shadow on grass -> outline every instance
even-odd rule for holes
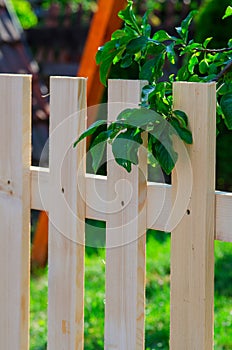
[[[232,254],[228,253],[226,253],[221,257],[216,260],[215,267],[215,292],[220,295],[231,297],[232,295],[232,291],[231,287],[232,283]]]

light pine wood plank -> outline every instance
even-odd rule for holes
[[[1,349],[27,350],[29,338],[28,334],[29,316],[29,274],[30,268],[29,264],[30,250],[30,174],[31,142],[31,76],[13,75],[0,75],[0,94],[1,116],[0,141],[0,255],[0,346]]]
[[[172,208],[172,190],[171,185],[166,184],[156,183],[149,182],[147,190],[147,228],[157,230],[166,231],[166,227],[167,221],[170,216]]]
[[[166,224],[171,212],[172,206],[172,186],[164,184],[148,182],[147,189],[147,228],[165,231]],[[109,208],[107,206],[107,177],[98,175],[86,174],[85,180],[86,196],[86,217],[93,219],[106,221],[107,219]],[[215,239],[226,242],[232,242],[232,193],[216,191],[215,196],[216,206]],[[49,169],[43,168],[31,167],[31,208],[34,209],[48,211],[49,179]],[[125,198],[126,202],[128,202],[129,198]],[[127,196],[125,192],[123,196]]]
[[[216,202],[215,224],[216,228],[215,233],[215,238],[218,240],[226,242],[232,242],[232,214],[231,216],[232,210],[232,193],[216,191],[216,198],[215,196]]]
[[[189,121],[193,136],[193,144],[188,149],[190,159],[192,164],[193,178],[192,191],[189,201],[188,211],[178,225],[171,234],[171,332],[170,349],[175,350],[213,350],[213,319],[214,297],[214,218],[215,212],[214,208],[215,190],[215,127],[216,95],[214,82],[210,84],[188,83],[180,82],[174,84],[174,108],[185,111],[189,117]],[[180,171],[186,165],[181,161],[177,163],[176,170],[173,175],[173,191],[176,196],[175,192],[178,187],[178,180],[176,175],[178,167]],[[182,192],[183,199],[186,194]]]
[[[167,184],[148,182],[147,187],[147,228],[164,231],[168,228],[166,228],[167,221],[170,216],[172,209],[172,186]],[[90,174],[86,174],[86,217],[93,219],[106,221],[108,216],[107,212],[108,208],[106,199],[107,195],[107,178],[104,176]],[[216,207],[215,227],[215,239],[226,242],[232,242],[232,193],[216,191],[215,194]],[[129,193],[124,193],[125,202],[129,202]]]
[[[51,96],[50,141],[50,178],[49,229],[49,251],[48,255],[49,261],[48,338],[48,346],[49,350],[58,349],[71,350],[75,349],[79,350],[83,349],[84,299],[84,254],[85,232],[85,187],[85,162],[81,162],[85,152],[85,142],[80,143],[77,149],[73,149],[73,144],[79,134],[85,130],[86,124],[86,78],[68,78],[52,77],[50,82]],[[82,197],[78,189],[82,187]]]
[[[48,211],[49,207],[49,176],[50,176],[48,168],[45,168],[32,166],[30,167],[31,189],[31,208],[36,210],[47,211]]]
[[[106,293],[105,316],[105,349],[132,350],[144,349],[144,318],[145,296],[145,254],[146,210],[146,152],[142,152],[139,167],[134,167],[130,174],[116,164],[112,157],[110,148],[108,150],[107,190],[108,196],[108,207],[112,205],[112,212],[108,214],[108,218],[106,232]],[[108,120],[115,120],[119,112],[126,107],[133,107],[137,106],[140,100],[141,89],[143,84],[141,81],[117,81],[109,80],[108,114],[109,112]],[[129,202],[127,199],[129,194]]]

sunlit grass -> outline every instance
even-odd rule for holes
[[[147,278],[146,299],[147,303],[146,310],[146,349],[155,350],[169,350],[169,317],[170,309],[169,304],[170,282],[170,238],[167,234],[150,232],[148,235],[147,252]],[[85,298],[85,350],[103,350],[103,345],[104,323],[103,319],[104,311],[105,257],[105,253],[104,249],[96,250],[92,249],[87,249],[86,257]],[[216,242],[215,249],[215,350],[227,350],[232,349],[232,244],[226,243]],[[47,325],[47,269],[34,273],[31,282],[31,350],[41,350],[46,349]]]

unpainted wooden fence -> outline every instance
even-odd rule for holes
[[[75,150],[71,145],[86,126],[86,78],[51,77],[50,86],[51,113],[50,118],[50,169],[31,167],[31,77],[22,75],[0,75],[0,86],[1,126],[0,134],[0,350],[27,350],[29,341],[30,220],[30,209],[46,210],[49,214],[49,272],[48,313],[48,350],[64,350],[84,349],[84,278],[85,218],[106,220],[106,289],[105,312],[105,350],[144,350],[145,279],[145,233],[147,228],[171,231],[171,305],[170,350],[211,350],[213,345],[214,273],[214,239],[232,242],[232,193],[215,192],[215,116],[216,104],[214,83],[207,84],[179,82],[174,84],[174,108],[183,110],[188,114],[194,141],[193,145],[184,148],[179,141],[175,141],[179,157],[172,179],[172,185],[147,182],[146,151],[141,151],[139,164],[129,175],[112,160],[111,150],[107,150],[108,160],[107,177],[87,174],[85,168],[85,141],[81,142]],[[138,105],[143,82],[139,81],[109,80],[108,118],[112,121],[124,107]]]

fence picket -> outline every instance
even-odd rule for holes
[[[83,198],[85,185],[85,162],[82,162],[85,152],[85,143],[83,142],[78,146],[77,151],[73,151],[73,143],[77,136],[85,129],[86,97],[86,79],[80,78],[67,78],[53,77],[50,84],[51,96],[50,139],[50,195],[49,218],[49,282],[48,315],[48,346],[49,350],[58,349],[79,349],[83,349],[83,330],[84,318],[83,314],[84,304],[84,254],[85,232],[85,198]],[[82,197],[78,192],[82,186]]]
[[[31,148],[31,77],[19,75],[0,75],[0,95],[1,117],[0,140],[0,255],[0,349],[28,350],[28,345],[29,333],[28,329],[29,319],[29,282],[30,232],[30,170]]]
[[[188,114],[190,126],[193,134],[193,145],[189,146],[188,150],[193,172],[193,185],[187,213],[171,234],[171,337],[170,346],[171,350],[193,350],[197,349],[212,350],[213,346],[213,313],[214,291],[214,227],[215,215],[214,211],[215,187],[215,154],[216,132],[215,128],[216,122],[216,97],[215,84],[185,83],[174,83],[174,108],[182,110]],[[172,187],[174,194],[177,188],[177,181],[176,172],[174,172]],[[185,165],[178,162],[177,166],[183,169]]]
[[[133,167],[132,172],[129,174],[123,169],[116,164],[112,157],[110,149],[108,149],[107,189],[109,205],[108,211],[112,202],[112,211],[108,216],[106,234],[106,294],[105,317],[105,349],[136,350],[144,349],[144,314],[145,292],[145,257],[146,225],[146,153],[141,154],[139,167]],[[116,116],[122,109],[130,107],[137,107],[140,101],[141,89],[144,83],[140,81],[109,80],[108,115],[109,120],[115,120]],[[131,189],[131,197],[128,202],[128,193]]]

